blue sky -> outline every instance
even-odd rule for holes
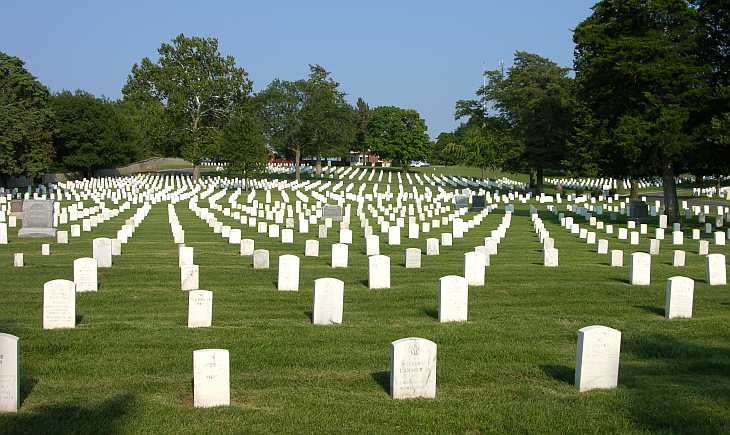
[[[168,41],[178,34],[218,37],[222,53],[235,56],[237,63],[249,72],[256,90],[263,89],[273,78],[296,79],[306,76],[309,63],[319,63],[330,71],[352,101],[361,95],[371,106],[392,105],[417,109],[426,120],[431,137],[458,125],[453,119],[454,103],[459,99],[470,98],[480,84],[483,65],[493,70],[501,59],[509,65],[516,49],[535,52],[566,66],[572,65],[572,29],[589,14],[594,0],[428,1],[289,1],[269,2],[225,1],[72,1],[2,0],[3,25],[0,29],[0,50],[23,59],[28,69],[54,91],[83,89],[97,95],[117,98],[133,63],[146,56],[153,57],[162,41]]]

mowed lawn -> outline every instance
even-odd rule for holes
[[[361,229],[354,218],[348,269],[330,269],[330,245],[339,239],[335,229],[320,244],[320,258],[303,257],[304,241],[318,234],[314,225],[308,235],[295,233],[295,245],[281,245],[238,223],[246,236],[271,252],[271,270],[253,271],[251,257],[238,256],[238,248],[215,234],[182,203],[175,206],[189,246],[195,247],[195,263],[200,265],[200,288],[213,291],[213,328],[187,329],[187,293],[180,290],[177,250],[167,220],[166,203],[155,205],[110,269],[100,269],[98,293],[76,294],[77,329],[42,331],[42,286],[50,279],[73,279],[72,260],[91,255],[92,237],[113,237],[134,208],[66,245],[52,244],[50,257],[40,256],[42,240],[19,240],[11,229],[11,244],[0,247],[0,331],[20,336],[22,403],[19,413],[0,415],[0,433],[389,433],[730,433],[730,287],[710,287],[705,281],[705,258],[697,255],[697,241],[686,240],[687,268],[671,267],[671,240],[662,241],[661,255],[652,257],[652,286],[638,287],[627,284],[628,268],[609,268],[607,257],[558,226],[556,218],[541,209],[541,213],[560,253],[560,268],[543,268],[542,253],[524,204],[518,204],[512,225],[488,268],[485,288],[470,287],[468,323],[440,324],[437,320],[437,294],[440,276],[463,273],[463,253],[472,250],[501,222],[502,210],[495,211],[479,226],[434,257],[423,256],[421,270],[404,269],[406,247],[426,247],[425,237],[410,241],[403,230],[402,246],[387,247],[387,235],[381,235],[381,253],[391,256],[391,289],[367,290],[367,263]],[[427,338],[438,344],[437,399],[394,401],[389,396],[389,343],[410,336]],[[618,389],[579,393],[573,384],[577,330],[598,323],[623,332]],[[192,407],[192,351],[208,347],[230,350],[231,407],[198,410]],[[345,280],[344,318],[341,326],[313,326],[310,321],[313,280],[324,276]],[[693,320],[664,320],[664,288],[668,277],[680,274],[695,279],[695,307]],[[300,292],[276,292],[278,255],[295,252],[301,257]],[[25,252],[26,268],[12,268],[13,252]],[[611,236],[608,249],[625,249],[627,265],[630,246]],[[642,235],[642,246],[633,248],[648,251],[648,238]],[[729,252],[713,245],[710,252]],[[216,213],[226,224],[236,222]],[[444,228],[430,231],[437,238]]]

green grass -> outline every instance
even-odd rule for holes
[[[425,241],[403,240],[403,246],[389,247],[381,235],[381,253],[391,256],[391,290],[367,290],[367,264],[360,227],[354,224],[349,269],[330,269],[330,245],[339,238],[334,229],[320,246],[320,258],[303,257],[305,239],[317,237],[313,225],[308,236],[296,233],[294,246],[272,242],[244,226],[244,236],[256,239],[256,247],[271,250],[271,270],[253,272],[250,257],[238,257],[238,246],[229,245],[180,203],[175,207],[200,270],[200,287],[214,292],[212,329],[186,329],[187,293],[180,291],[177,252],[168,226],[166,204],[157,204],[109,269],[99,271],[100,292],[77,294],[77,329],[44,331],[41,326],[43,282],[56,278],[72,279],[72,260],[91,255],[91,237],[113,236],[133,209],[64,246],[53,244],[51,257],[41,257],[41,240],[20,240],[11,235],[11,245],[0,246],[0,330],[21,337],[22,407],[16,415],[0,415],[0,433],[406,433],[727,433],[730,429],[730,298],[729,287],[710,287],[705,283],[704,258],[695,254],[696,242],[687,241],[687,268],[672,268],[670,240],[663,241],[661,255],[652,258],[652,286],[635,288],[627,283],[628,268],[609,268],[607,259],[557,225],[555,217],[542,213],[561,256],[559,269],[543,268],[540,245],[522,204],[488,270],[485,288],[470,288],[468,323],[440,325],[436,319],[438,280],[443,275],[463,273],[463,253],[478,245],[500,223],[501,213],[495,212],[451,247],[442,247],[440,257],[423,257],[423,268],[417,272],[403,268],[405,247],[425,247]],[[437,399],[394,401],[388,395],[389,342],[411,335],[429,339],[438,344]],[[577,329],[594,324],[606,325],[623,331],[619,388],[579,394],[573,384]],[[221,347],[230,351],[232,407],[210,409],[192,409],[192,350]],[[344,317],[342,326],[312,326],[310,319],[313,279],[331,276],[345,281]],[[694,319],[666,321],[663,316],[665,279],[680,274],[696,279]],[[276,292],[277,256],[286,253],[301,255],[300,292]],[[648,239],[636,248],[610,237],[610,249],[648,249]],[[25,252],[26,268],[12,268],[12,252]],[[713,245],[710,252],[728,252]],[[227,225],[235,222],[218,214]]]

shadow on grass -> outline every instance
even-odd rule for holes
[[[75,324],[78,325],[82,323],[85,317],[85,315],[83,314],[76,314],[75,319]]]
[[[574,384],[575,376],[575,369],[562,365],[541,365],[540,368],[545,374],[561,382],[572,385]]]
[[[381,371],[379,372],[375,372],[371,373],[371,376],[375,382],[377,382],[385,392],[386,394],[390,395],[390,373],[386,371]]]
[[[310,322],[313,322],[313,311],[311,310],[305,310],[304,312],[305,316],[309,319]]]
[[[647,312],[651,313],[656,314],[662,317],[665,317],[665,309],[663,308],[653,306],[645,305],[637,305],[633,307],[635,308],[639,308]]]
[[[26,412],[21,408],[20,412],[16,414],[4,414],[0,416],[0,425],[3,434],[69,434],[88,433],[111,434],[123,432],[124,428],[122,419],[128,412],[134,397],[130,394],[120,394],[95,405],[82,405],[74,401],[62,403],[54,403],[37,406]]]
[[[436,320],[438,320],[438,310],[433,308],[424,308],[423,311],[423,313],[432,318]]]
[[[665,433],[675,432],[694,433],[726,433],[730,423],[730,415],[722,404],[730,402],[730,347],[712,347],[680,340],[673,336],[656,334],[625,339],[621,346],[622,360],[619,376],[619,385],[629,396],[627,405],[633,421],[640,427],[650,432]]]
[[[607,280],[617,282],[630,285],[630,282],[628,278],[623,278],[611,277]]]
[[[21,408],[26,399],[31,393],[33,389],[37,383],[37,379],[23,374],[21,372],[20,379],[20,385],[19,398],[20,406]]]

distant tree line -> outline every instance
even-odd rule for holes
[[[432,147],[432,161],[529,172],[532,187],[541,192],[545,171],[558,171],[576,176],[613,177],[630,181],[632,199],[638,198],[638,178],[656,176],[663,177],[665,208],[671,219],[676,220],[678,213],[675,176],[688,172],[699,177],[714,176],[717,183],[730,170],[730,3],[726,0],[601,0],[592,9],[592,14],[577,26],[574,32],[575,51],[572,71],[536,54],[517,51],[511,68],[485,71],[486,84],[477,90],[475,99],[456,102],[456,119],[464,121],[453,133],[442,133]]]
[[[429,144],[425,122],[415,110],[392,107],[369,107],[361,97],[354,107],[346,101],[344,92],[326,69],[319,65],[310,65],[308,77],[294,81],[275,79],[259,93],[252,93],[253,84],[244,68],[237,66],[234,57],[220,54],[217,39],[181,36],[160,45],[156,62],[146,57],[133,66],[117,102],[82,91],[52,93],[25,69],[20,59],[0,52],[0,176],[28,176],[34,179],[49,171],[74,171],[91,176],[97,169],[119,166],[147,157],[181,157],[194,164],[194,176],[198,178],[201,165],[207,161],[223,162],[231,174],[249,176],[261,172],[272,152],[295,161],[297,178],[302,157],[315,158],[318,175],[324,157],[349,158],[350,151],[371,152],[405,167],[413,160],[428,158]]]

